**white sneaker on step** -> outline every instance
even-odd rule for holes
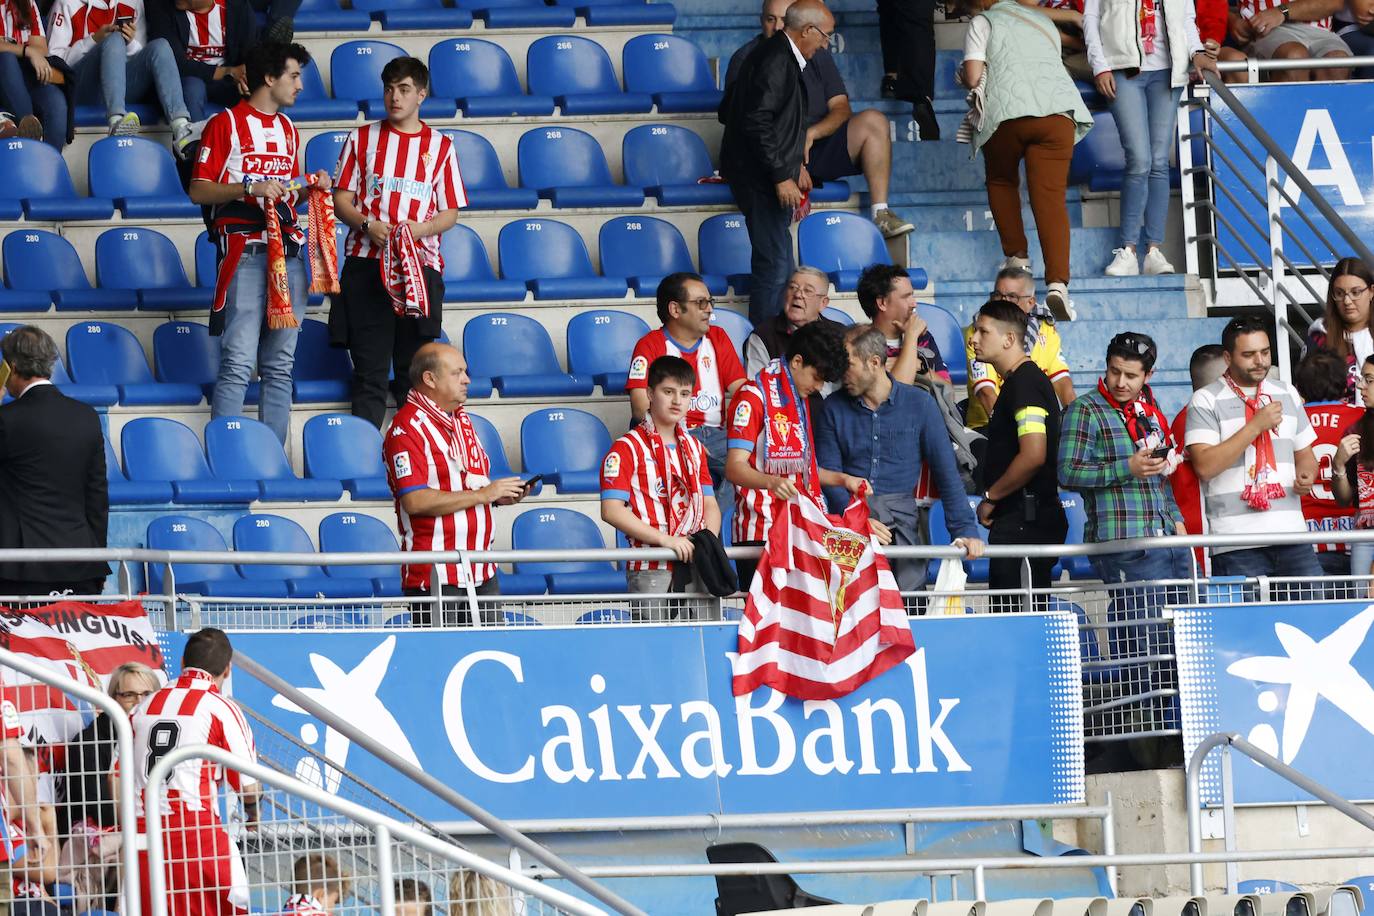
[[[1118,277],[1139,275],[1140,267],[1136,250],[1128,247],[1114,249],[1114,258],[1104,271],[1106,275]]]
[[[1057,282],[1048,284],[1045,305],[1057,321],[1072,321],[1077,317],[1076,312],[1068,294],[1067,284]]]
[[[1027,258],[1011,255],[1005,257],[999,269],[1004,269],[1017,268],[1029,271],[1031,270],[1031,261]]]
[[[1145,256],[1143,264],[1143,274],[1150,275],[1170,274],[1176,272],[1174,267],[1165,257],[1160,248],[1151,248]]]

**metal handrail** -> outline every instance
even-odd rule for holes
[[[1233,748],[1255,762],[1369,829],[1374,831],[1374,814],[1365,811],[1329,788],[1276,758],[1235,733],[1215,733],[1204,739],[1195,749],[1189,761],[1186,774],[1186,786],[1188,813],[1189,847],[1191,853],[1200,853],[1202,842],[1201,815],[1201,770],[1207,756],[1217,748]],[[1191,864],[1190,873],[1191,892],[1195,897],[1203,893],[1202,861]],[[1239,855],[1238,851],[1228,850],[1224,855],[1230,857]],[[1231,862],[1234,858],[1226,858],[1221,861]]]
[[[375,834],[378,853],[378,877],[382,901],[381,912],[391,912],[391,841],[402,841],[418,847],[435,856],[509,886],[518,891],[546,902],[574,916],[606,916],[605,911],[525,875],[500,866],[472,852],[357,804],[336,797],[320,789],[258,763],[235,756],[222,749],[202,743],[174,749],[160,758],[151,770],[144,798],[146,812],[161,811],[165,783],[173,767],[186,760],[197,759],[209,760],[372,828]],[[167,894],[162,817],[150,816],[145,819],[150,893],[154,916],[167,916]]]
[[[1374,57],[1366,56],[1335,58],[1312,58],[1232,61],[1216,61],[1217,69],[1222,72],[1269,71],[1282,71],[1296,69],[1344,69],[1374,66]]]

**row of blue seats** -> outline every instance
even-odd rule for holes
[[[603,0],[590,4],[585,0],[557,0],[552,5],[539,0],[426,0],[353,0],[345,10],[336,0],[304,0],[294,19],[296,31],[366,31],[373,20],[387,30],[463,29],[471,27],[475,19],[481,21],[489,28],[570,28],[580,16],[588,26],[651,25],[669,25],[676,20],[676,10],[670,2],[646,3],[642,0]]]

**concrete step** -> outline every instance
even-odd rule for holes
[[[1071,285],[1071,297],[1080,318],[1132,322],[1146,332],[1153,322],[1188,319],[1187,278],[1181,274],[1157,276],[1076,278]],[[935,284],[935,303],[960,319],[961,324],[968,324],[991,290],[995,269],[986,279],[941,281]],[[1042,284],[1038,294],[1043,297],[1044,289]]]
[[[926,266],[936,287],[949,280],[976,280],[984,282],[994,275],[1003,258],[998,234],[990,231],[958,232],[915,232],[908,237],[908,263]],[[1081,277],[1101,277],[1104,266],[1110,262],[1112,247],[1116,243],[1117,231],[1111,228],[1076,228],[1072,230],[1070,269],[1072,274]],[[1037,236],[1028,228],[1029,253],[1036,276],[1043,275],[1043,260]],[[938,146],[943,144],[921,143],[920,147]]]
[[[994,228],[985,192],[977,191],[940,193],[901,191],[889,194],[888,201],[892,208],[912,222],[919,232],[960,232],[989,231]],[[1077,228],[1083,224],[1082,204],[1076,189],[1070,189],[1067,201],[1071,226]],[[1022,215],[1027,225],[1033,225],[1033,217],[1027,205],[1023,204]]]
[[[1199,318],[1175,318],[1155,322],[1142,329],[1155,339],[1159,352],[1157,366],[1162,370],[1185,370],[1192,353],[1197,347],[1206,343],[1219,342],[1225,319]],[[1064,356],[1072,372],[1101,373],[1107,343],[1116,335],[1127,329],[1119,319],[1081,318],[1058,326],[1064,346]]]

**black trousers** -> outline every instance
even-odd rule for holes
[[[466,588],[457,586],[446,585],[441,588],[442,597],[441,602],[442,626],[472,626],[472,621]],[[412,606],[412,626],[417,627],[432,627],[432,604],[417,604]],[[475,588],[475,593],[480,597],[494,597],[500,595],[499,580],[494,576]],[[499,609],[479,608],[482,625],[492,625],[504,622],[504,615]],[[408,597],[422,597],[432,595],[428,589],[418,588],[405,588],[402,593]]]
[[[933,98],[936,49],[934,26],[935,0],[876,0],[880,26],[880,42],[885,72],[897,74],[896,96],[912,103]]]
[[[84,580],[66,581],[40,581],[0,579],[0,598],[14,598],[34,596],[47,596],[55,593],[59,595],[67,594],[89,596],[101,594],[104,589],[105,577]]]
[[[1063,544],[1067,533],[1067,521],[1057,499],[1051,507],[1042,507],[1035,522],[1028,522],[1021,512],[1010,512],[994,518],[989,529],[988,543],[996,545],[1018,545]],[[988,590],[1022,588],[1021,576],[1022,559],[1014,558],[990,558]],[[1048,588],[1052,583],[1051,573],[1058,557],[1039,557],[1030,559],[1032,586],[1038,589]],[[999,613],[1021,610],[1024,602],[1019,594],[990,597],[991,610]],[[1037,605],[1045,603],[1042,599],[1037,599]]]
[[[421,345],[440,336],[444,288],[441,274],[427,267],[424,271],[432,317],[428,319],[405,318],[395,314],[387,291],[382,282],[377,258],[347,257],[341,272],[340,293],[333,297],[330,316],[331,341],[336,345],[347,345],[353,364],[351,394],[353,415],[366,419],[380,429],[385,419],[388,389],[398,406],[403,403],[411,386],[408,378],[411,360]],[[388,370],[394,370],[394,378],[388,383]]]

